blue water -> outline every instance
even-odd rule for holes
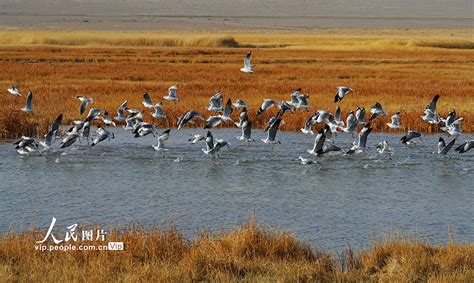
[[[152,136],[135,139],[127,132],[118,128],[114,130],[116,138],[91,148],[85,143],[78,143],[71,149],[43,155],[22,156],[16,153],[11,143],[0,143],[0,233],[33,227],[48,228],[53,216],[57,218],[58,225],[85,224],[99,224],[105,227],[118,224],[173,225],[191,237],[203,229],[217,230],[228,229],[244,221],[252,214],[263,224],[286,229],[294,232],[298,238],[310,241],[313,245],[331,249],[341,250],[349,246],[364,247],[388,233],[399,233],[417,236],[432,243],[445,243],[450,235],[461,241],[474,242],[473,202],[474,198],[474,150],[462,156],[452,150],[445,158],[435,153],[438,136],[425,136],[416,148],[405,148],[399,141],[400,135],[370,134],[368,144],[373,145],[386,139],[395,147],[395,153],[392,157],[378,154],[374,149],[364,156],[330,156],[318,158],[319,165],[301,165],[296,159],[312,146],[313,138],[306,138],[300,133],[279,132],[278,136],[282,143],[271,150],[271,146],[256,141],[246,148],[242,142],[233,138],[241,133],[236,129],[219,129],[213,131],[215,137],[229,140],[233,145],[221,151],[219,161],[212,160],[201,151],[203,144],[192,145],[186,139],[193,133],[205,134],[203,130],[195,129],[173,130],[166,144],[169,149],[164,155],[150,147],[157,142]],[[341,134],[334,139],[337,144],[347,148],[350,142],[350,136]],[[255,138],[263,138],[263,133],[255,129]],[[182,162],[173,162],[177,157],[182,157]],[[460,142],[473,136],[461,137]]]

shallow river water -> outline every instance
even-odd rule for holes
[[[229,140],[232,144],[230,148],[222,149],[218,163],[202,153],[203,144],[192,145],[186,139],[193,133],[205,134],[203,130],[187,129],[179,131],[173,130],[166,144],[169,149],[164,155],[150,147],[157,142],[152,136],[135,139],[122,129],[114,129],[116,138],[91,148],[84,142],[70,149],[46,155],[19,156],[10,142],[0,143],[0,233],[33,227],[48,228],[53,216],[64,226],[74,223],[108,225],[140,223],[146,225],[174,225],[191,237],[203,229],[219,230],[231,228],[253,215],[262,223],[292,231],[301,239],[310,241],[313,245],[338,250],[351,246],[364,247],[387,232],[414,235],[433,243],[446,242],[450,235],[461,241],[474,241],[474,150],[462,155],[452,150],[446,158],[434,153],[439,136],[425,136],[416,148],[406,148],[399,142],[400,134],[370,134],[368,144],[373,145],[386,139],[395,147],[395,153],[392,157],[378,154],[374,149],[366,156],[332,156],[319,158],[319,165],[301,165],[296,159],[312,146],[313,138],[297,133],[280,132],[277,137],[283,142],[272,151],[271,147],[258,141],[246,149],[242,142],[234,139],[240,132],[235,129],[219,129],[213,131],[215,137]],[[339,146],[348,147],[350,136],[340,135],[334,139]],[[255,138],[263,138],[263,133],[256,129]],[[473,136],[465,135],[456,144]],[[174,161],[179,157],[183,159],[179,162]]]

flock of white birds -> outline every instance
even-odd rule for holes
[[[114,139],[114,134],[107,128],[116,126],[115,121],[124,123],[123,129],[131,131],[135,138],[146,136],[150,134],[157,138],[157,144],[152,147],[158,151],[166,151],[165,142],[170,137],[171,128],[158,133],[155,125],[143,121],[144,111],[127,107],[128,102],[124,101],[117,110],[117,116],[112,119],[107,111],[96,108],[90,108],[85,120],[75,120],[72,125],[61,137],[59,133],[63,114],[59,115],[50,127],[43,140],[38,142],[34,138],[23,136],[19,141],[15,142],[15,148],[19,154],[42,153],[52,151],[56,140],[60,138],[59,148],[67,148],[84,138],[89,145],[91,123],[95,121],[101,121],[89,146],[94,146],[103,141]],[[370,116],[366,122],[366,110],[360,107],[350,112],[344,122],[341,118],[341,110],[338,105],[334,113],[324,110],[318,110],[308,117],[301,131],[304,135],[315,135],[314,146],[306,152],[317,157],[326,154],[339,154],[346,155],[368,153],[367,139],[372,130],[371,122],[380,117],[389,115],[377,101],[370,109]],[[216,113],[206,119],[194,110],[190,110],[179,118],[177,122],[177,131],[189,123],[200,121],[204,124],[204,129],[212,129],[222,123],[232,124],[241,129],[242,134],[235,139],[245,142],[246,146],[255,141],[252,137],[252,124],[248,114],[248,106],[244,101],[239,99],[233,104],[230,97],[224,105],[222,93],[218,90],[209,100],[207,110]],[[281,142],[275,138],[280,125],[285,122],[281,119],[287,111],[294,112],[300,109],[309,109],[308,94],[303,94],[300,89],[296,89],[290,94],[291,100],[281,102],[265,98],[255,114],[259,115],[273,107],[278,107],[278,112],[267,121],[267,126],[264,130],[267,134],[266,138],[260,140],[266,144],[272,144],[272,151],[275,145]],[[439,137],[438,148],[438,154],[446,155],[456,142],[457,137],[462,134],[461,126],[464,118],[458,118],[455,110],[450,111],[446,118],[441,118],[435,107],[440,96],[436,95],[425,108],[421,119],[431,124],[441,124],[440,129],[453,139],[446,144],[443,137]],[[188,140],[194,144],[203,140],[207,146],[201,150],[206,154],[215,158],[220,157],[218,153],[222,148],[230,146],[230,142],[218,139],[214,140],[212,133],[208,130],[206,136],[195,134]],[[155,119],[167,119],[161,102],[154,104],[149,94],[143,93],[143,104],[144,108],[155,109],[150,114]],[[349,149],[345,150],[335,144],[331,137],[341,132],[351,134],[352,142]],[[416,145],[415,139],[422,137],[421,133],[414,131],[409,131],[400,139],[408,148]],[[351,93],[352,89],[341,85],[337,90],[333,103],[338,103]],[[178,104],[178,84],[168,88],[168,94],[162,98]],[[79,111],[82,116],[93,102],[92,98],[77,96],[80,103]],[[386,153],[393,154],[393,148],[386,140],[376,145],[376,150],[381,154]],[[254,73],[251,63],[251,52],[247,52],[244,61],[244,67],[239,70],[250,74]],[[389,128],[400,128],[400,121],[401,113],[397,112],[391,117],[390,122],[386,124]],[[454,149],[460,153],[465,153],[473,147],[474,139],[464,142]],[[26,105],[21,110],[28,113],[33,113],[33,96],[31,90],[27,96]],[[301,164],[311,164],[317,162],[313,159],[299,156]],[[16,87],[7,88],[9,93],[18,97],[22,95]],[[234,110],[240,111],[239,120],[235,123],[230,116]],[[318,124],[324,125],[317,133],[313,133],[313,127]],[[364,126],[357,133],[358,125]]]

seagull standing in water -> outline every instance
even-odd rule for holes
[[[401,115],[400,112],[397,112],[396,114],[391,117],[391,122],[386,124],[389,128],[396,129],[400,128],[399,120]]]
[[[28,92],[27,101],[25,107],[24,106],[21,110],[27,113],[31,113],[33,112],[32,105],[33,96],[31,91]]]
[[[142,101],[142,104],[147,108],[153,108],[154,106],[154,105],[149,94],[146,91],[143,95],[144,101]]]
[[[273,122],[269,125],[267,136],[267,138],[263,139],[261,139],[262,142],[266,144],[272,144],[272,150],[274,149],[274,145],[278,143],[279,144],[281,144],[282,143],[278,140],[276,140],[276,135],[280,125],[282,121],[280,118],[275,118]]]
[[[246,55],[244,59],[244,67],[239,70],[245,73],[254,73],[252,69],[256,66],[252,65],[251,64],[251,51],[249,51]]]
[[[195,111],[194,110],[190,110],[184,115],[178,118],[177,126],[178,130],[179,130],[185,125],[189,122],[193,123],[192,120],[195,119],[202,121],[207,121]]]
[[[126,120],[125,111],[128,102],[129,101],[125,100],[118,109],[117,112],[117,116],[113,118],[118,121],[122,121]]]
[[[318,162],[313,159],[307,158],[305,158],[301,156],[300,157],[299,155],[298,160],[300,160],[300,164],[303,165],[308,165],[315,164]]]
[[[13,87],[7,89],[8,92],[13,95],[19,97],[17,96],[21,96],[21,94],[18,89],[14,86],[11,86]]]
[[[93,99],[92,98],[88,98],[84,96],[77,96],[75,97],[81,101],[80,110],[80,114],[82,115],[85,111],[88,105],[93,103]]]
[[[352,89],[348,87],[343,86],[339,86],[337,89],[337,90],[334,101],[336,103],[343,100],[342,99],[349,93],[352,92]]]
[[[468,151],[474,147],[474,140],[469,140],[471,141],[466,141],[456,148],[455,147],[455,151],[458,151],[460,155],[461,154],[464,153]]]
[[[177,96],[178,85],[174,85],[168,88],[168,95],[163,97],[165,99],[169,101],[178,102],[179,100]]]
[[[109,132],[109,131],[104,128],[100,126],[99,126],[96,131],[96,136],[91,145],[92,146],[94,146],[100,142],[101,142],[107,139],[110,141],[110,140],[115,138],[114,134]]]
[[[165,148],[165,146],[164,141],[168,140],[170,133],[171,129],[168,129],[158,134],[157,140],[158,144],[157,145],[153,145],[153,148],[157,151],[165,151],[169,150]]]

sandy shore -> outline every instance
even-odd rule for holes
[[[69,1],[60,0],[26,1],[5,0],[0,3],[0,28],[63,28],[123,30],[136,29],[175,29],[179,30],[212,29],[313,29],[338,28],[472,28],[474,23],[472,15],[472,1],[460,0],[435,2],[426,0],[411,1],[407,0],[395,1],[356,0],[326,1],[315,2],[299,0],[289,2],[280,0],[266,1],[249,0],[245,1],[215,0],[201,1],[197,2],[188,0],[178,1],[167,0],[158,2],[141,0],[136,1],[124,0],[115,1],[112,6],[109,1],[100,0],[96,1],[85,0]]]

